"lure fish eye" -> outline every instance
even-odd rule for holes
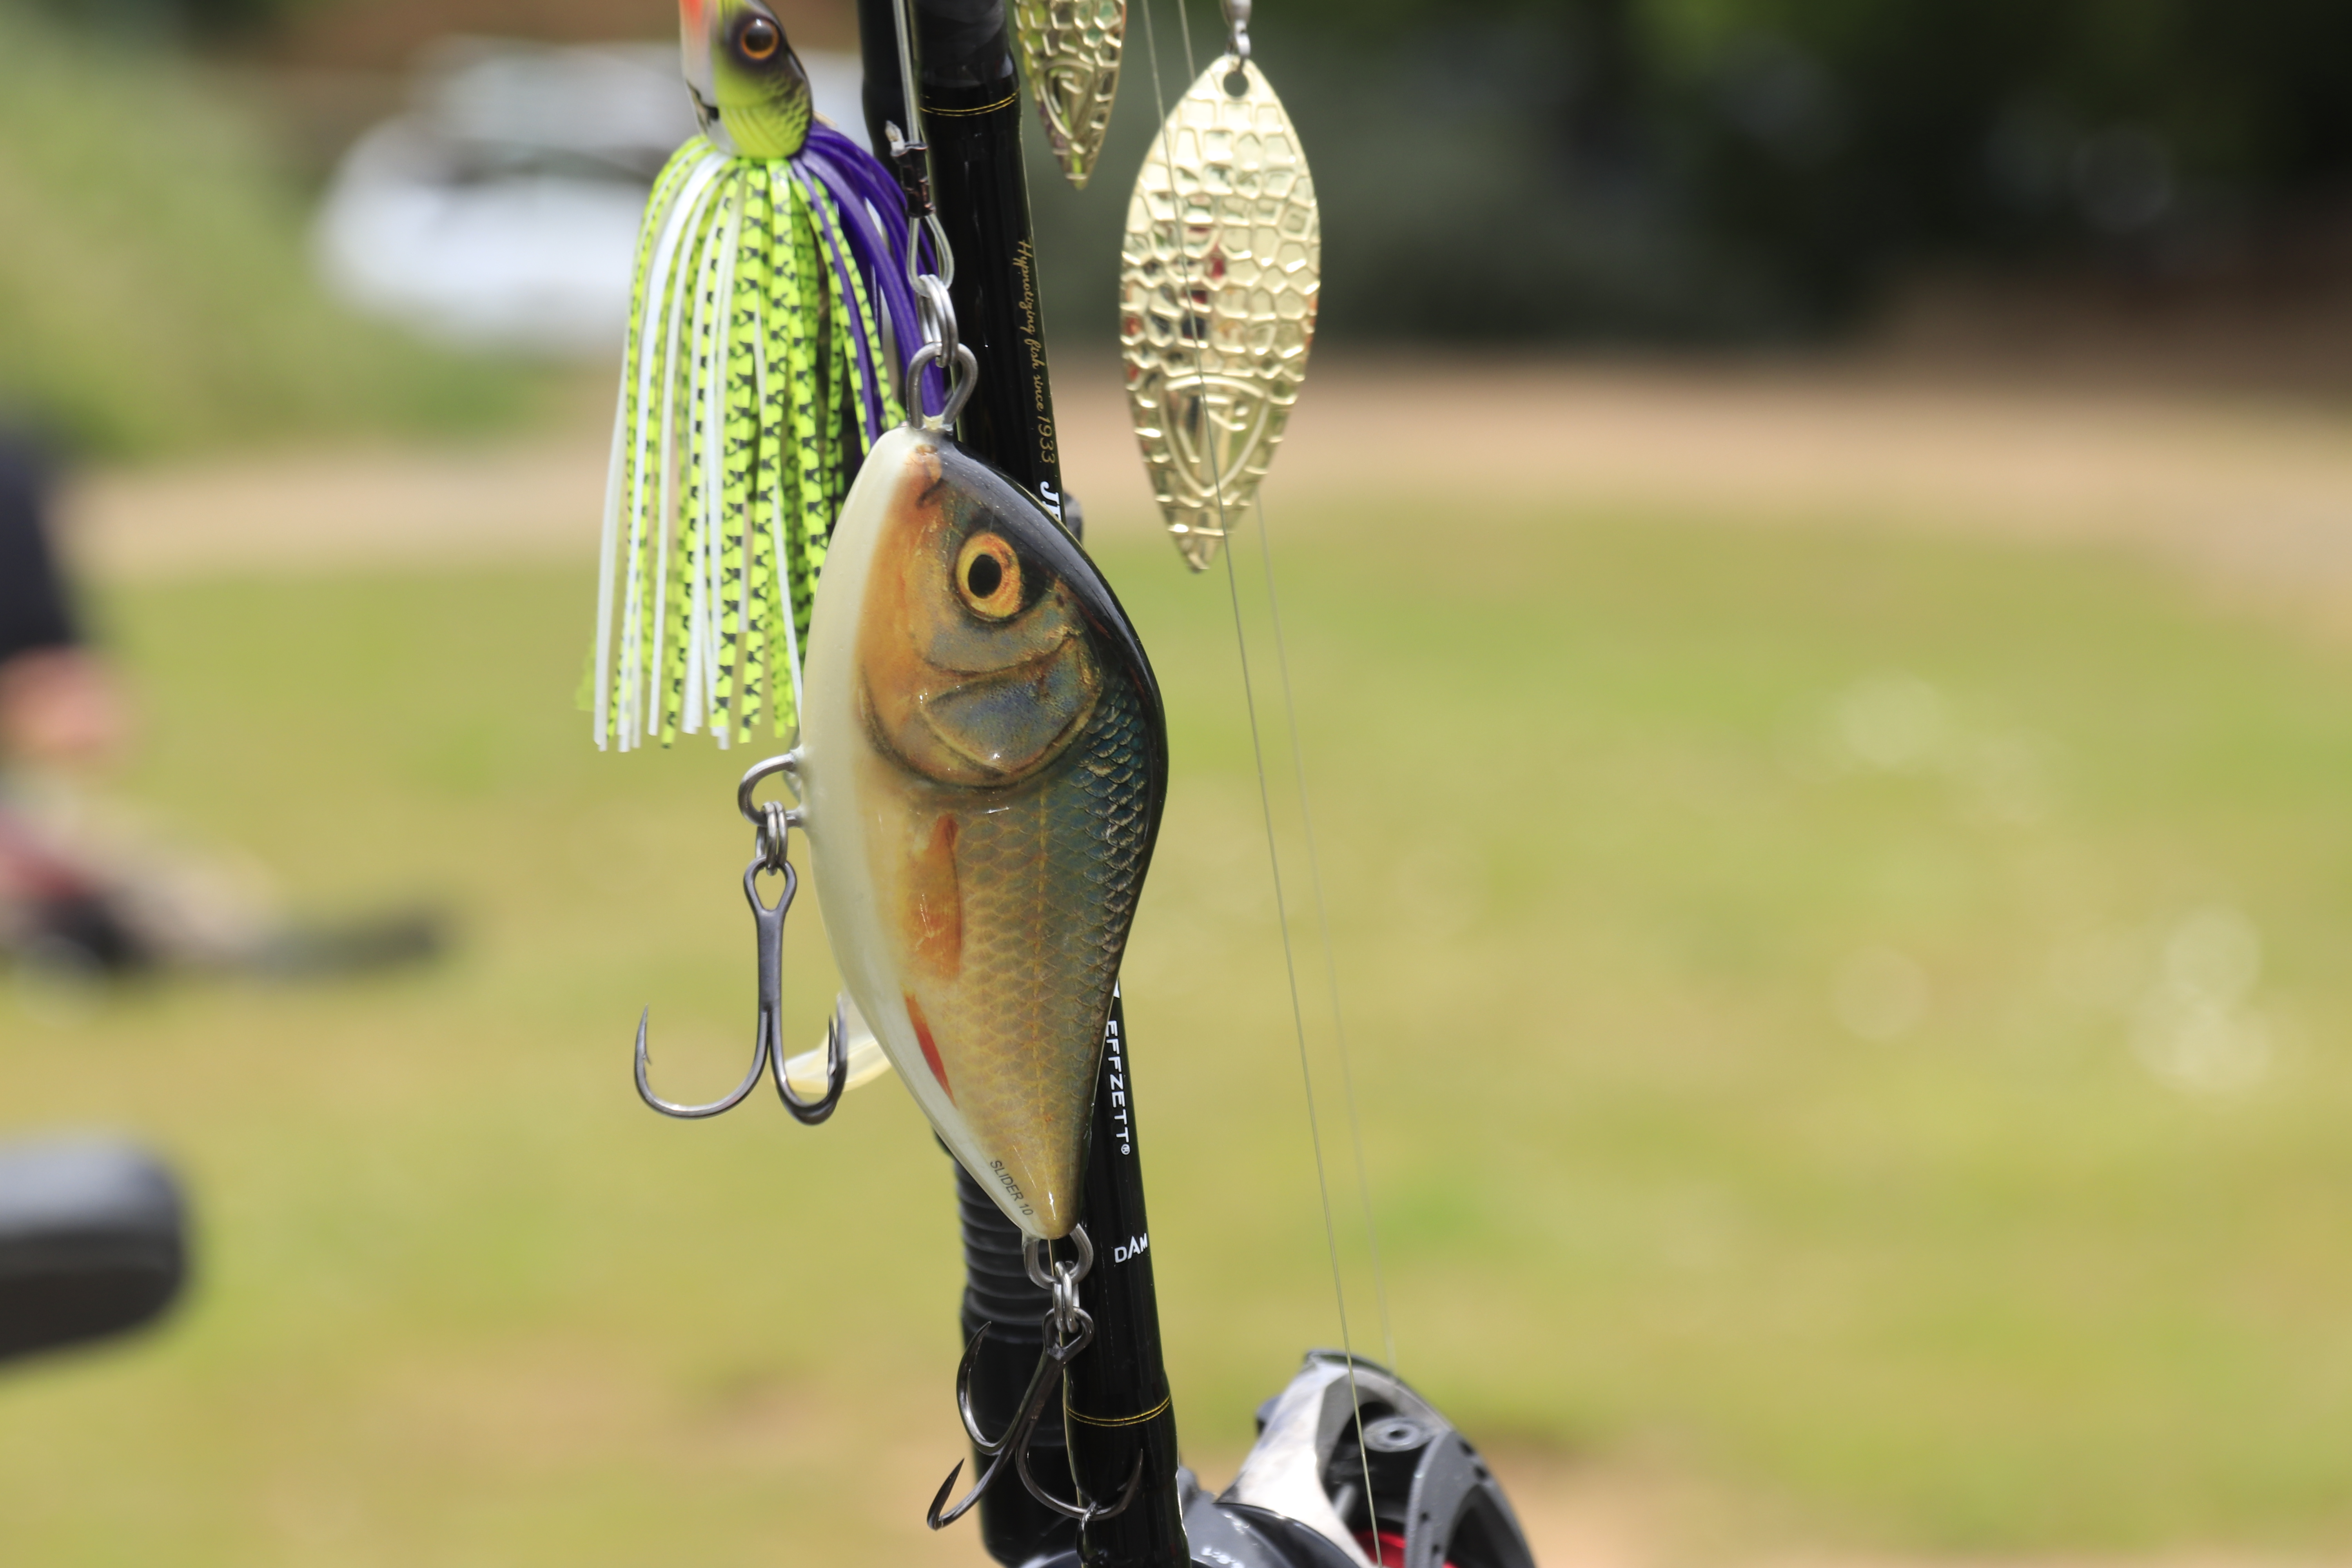
[[[983,532],[968,539],[959,554],[953,577],[959,597],[974,613],[989,620],[1005,620],[1020,607],[1024,592],[1020,562],[1009,543],[997,534]]]
[[[782,44],[782,33],[773,22],[764,17],[754,16],[740,31],[737,47],[746,58],[755,62],[764,62],[775,56]]]

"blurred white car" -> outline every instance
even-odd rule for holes
[[[340,163],[316,221],[317,257],[330,286],[352,305],[456,345],[569,357],[616,354],[625,331],[637,228],[653,179],[673,151],[697,129],[673,45],[551,46],[460,37],[441,44],[424,63],[412,109],[366,132]],[[862,68],[854,55],[804,54],[818,113],[860,135]]]

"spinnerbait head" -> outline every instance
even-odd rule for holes
[[[760,0],[680,0],[681,38],[685,74],[704,133],[717,149],[730,154],[761,159],[788,157],[803,149],[814,117],[806,73],[772,10]]]

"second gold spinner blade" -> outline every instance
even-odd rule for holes
[[[1311,178],[1295,130],[1274,90],[1255,65],[1228,54],[1212,65],[1175,105],[1137,177],[1122,257],[1121,339],[1132,417],[1166,523],[1192,568],[1203,570],[1254,502],[1297,395],[1312,340],[1319,287],[1319,222]]]
[[[1073,185],[1083,190],[1097,166],[1111,114],[1119,74],[1126,16],[1126,0],[1014,0],[1013,17],[1025,75],[1031,86],[1055,155]]]

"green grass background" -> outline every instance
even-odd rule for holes
[[[467,432],[511,426],[549,400],[540,378],[511,364],[436,351],[339,307],[315,279],[303,204],[250,104],[152,44],[152,30],[63,28],[17,0],[0,0],[0,415],[75,451],[124,458],[362,432]]]
[[[1816,1542],[1945,1552],[2106,1552],[2213,1544],[2315,1552],[2352,1545],[2352,988],[2341,953],[2352,921],[2352,668],[2340,650],[2220,609],[2123,558],[1559,510],[1471,516],[1407,508],[1297,515],[1281,548],[1287,640],[1402,1369],[1483,1443],[1681,1475]],[[187,843],[248,848],[312,909],[428,894],[461,913],[463,948],[432,972],[353,985],[156,987],[80,1012],[0,1011],[0,1090],[10,1127],[124,1126],[167,1149],[194,1186],[202,1268],[187,1311],[154,1338],[0,1377],[0,1561],[47,1564],[599,1564],[981,1561],[971,1531],[929,1538],[919,1510],[952,1458],[955,1262],[949,1173],[903,1093],[886,1079],[811,1132],[761,1101],[709,1125],[665,1123],[635,1103],[626,1045],[646,1002],[670,1092],[713,1093],[740,1071],[751,1003],[731,754],[597,755],[571,707],[593,584],[583,573],[524,569],[122,586],[104,601],[152,727],[132,792]],[[1170,1352],[1187,1447],[1218,1484],[1248,1440],[1250,1412],[1337,1323],[1224,587],[1137,530],[1100,546],[1168,689],[1175,789],[1127,977]],[[2261,930],[2272,1072],[2240,1093],[2188,1095],[2149,1073],[2129,1039],[2166,931],[2217,902]],[[1941,742],[1912,767],[1867,767],[1838,740],[1856,687],[1903,671],[1943,693]],[[1840,966],[1872,946],[1909,953],[1929,980],[1924,1019],[1900,1040],[1857,1039],[1832,1005]],[[794,917],[788,1003],[813,1042],[832,985],[814,907]],[[1353,1200],[1313,945],[1301,952],[1340,1218]],[[1360,1239],[1346,1252],[1357,1343],[1379,1340]],[[1262,708],[1276,703],[1270,641],[1258,626]]]

